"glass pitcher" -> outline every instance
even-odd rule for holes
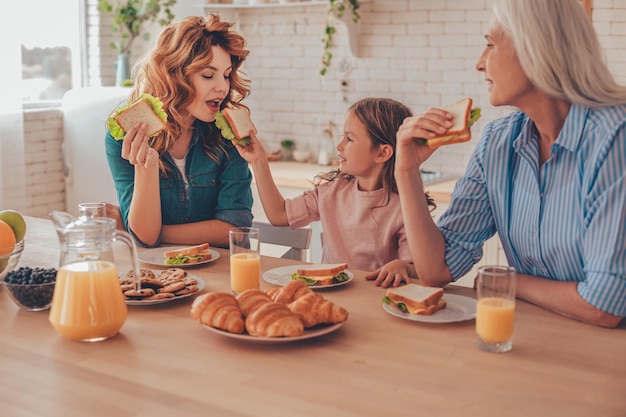
[[[135,290],[141,287],[136,245],[128,233],[116,229],[116,223],[114,219],[92,216],[89,211],[79,210],[77,219],[65,212],[54,211],[49,214],[55,224],[61,247],[60,263],[49,316],[49,320],[58,333],[69,339],[92,342],[104,340],[117,334],[127,319],[127,308],[121,288],[113,256],[113,242],[118,241],[125,243],[130,249],[132,265],[135,271]]]

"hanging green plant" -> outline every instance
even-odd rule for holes
[[[327,16],[326,25],[322,42],[323,42],[322,67],[319,75],[324,76],[330,66],[333,56],[331,50],[333,45],[332,41],[333,37],[336,32],[335,23],[336,18],[342,18],[345,14],[347,9],[349,9],[354,23],[356,23],[360,20],[360,16],[358,12],[359,6],[359,0],[329,0],[329,8],[327,12]]]
[[[144,40],[149,40],[149,33],[144,31],[143,25],[147,22],[157,22],[161,26],[167,26],[173,21],[174,17],[171,9],[177,2],[177,0],[98,0],[98,10],[102,12],[114,14],[114,19],[111,24],[111,29],[113,33],[120,33],[120,40],[116,42],[111,42],[111,48],[117,51],[121,54],[126,54],[130,53],[133,42],[137,37],[142,36]]]

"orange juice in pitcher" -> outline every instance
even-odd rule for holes
[[[60,334],[66,338],[85,341],[97,341],[106,339],[117,334],[127,318],[127,309],[121,289],[115,265],[107,261],[87,261],[73,263],[62,266],[57,273],[57,279],[49,319],[51,323]]]
[[[141,289],[140,276],[135,244],[132,238],[127,232],[116,229],[116,220],[108,218],[94,216],[93,211],[80,209],[77,219],[67,213],[56,211],[50,213],[55,225],[61,245],[60,266],[57,273],[57,278],[49,315],[49,320],[57,332],[68,339],[91,342],[104,340],[117,334],[125,322],[128,313],[113,257],[113,242],[125,243],[130,250],[131,260],[135,274],[135,290]]]

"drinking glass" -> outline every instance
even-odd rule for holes
[[[229,234],[231,291],[236,294],[240,293],[248,289],[260,289],[260,232],[259,228],[249,227],[230,228]]]
[[[478,277],[477,288],[478,294],[476,318],[476,330],[478,337],[478,345],[481,350],[489,352],[507,352],[511,350],[514,324],[515,308],[515,289],[516,271],[512,266],[483,266],[478,269]]]
[[[90,217],[106,217],[106,202],[86,202],[84,203],[79,203],[78,205],[79,217],[81,213]]]

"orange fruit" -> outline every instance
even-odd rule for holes
[[[15,234],[12,228],[9,224],[2,220],[0,220],[0,255],[6,255],[12,253],[16,243],[16,239]]]

